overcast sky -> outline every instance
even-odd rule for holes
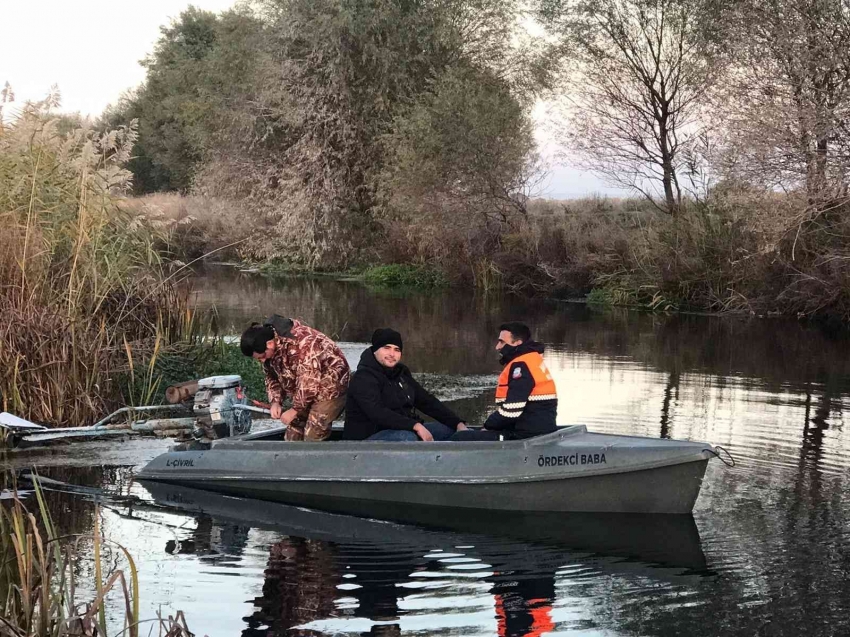
[[[122,92],[143,82],[145,72],[138,62],[151,51],[160,33],[158,28],[177,16],[190,4],[211,11],[221,11],[233,5],[234,0],[118,0],[0,0],[4,27],[0,39],[0,87],[8,80],[18,101],[43,99],[55,83],[61,92],[63,111],[99,115],[108,103],[116,102]],[[617,195],[618,191],[591,175],[557,163],[552,159],[558,148],[541,127],[537,135],[543,151],[551,159],[552,173],[545,186],[544,196],[560,198],[581,196],[597,193]]]

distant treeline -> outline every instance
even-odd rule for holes
[[[850,4],[845,0],[534,0],[253,0],[218,15],[191,8],[166,28],[146,64],[147,81],[104,115],[111,127],[137,118],[139,135],[130,166],[137,194],[172,191],[216,200],[244,256],[319,270],[380,263],[418,264],[441,270],[450,280],[550,294],[593,294],[596,299],[653,306],[850,317],[847,174],[850,145]],[[634,202],[532,202],[541,174],[530,113],[541,97],[558,106],[556,132],[585,166],[636,192]]]

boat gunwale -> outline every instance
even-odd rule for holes
[[[714,448],[709,442],[659,438],[650,438],[643,436],[593,432],[587,431],[586,425],[574,425],[546,434],[523,439],[496,441],[429,441],[421,452],[426,452],[430,449],[509,451],[521,449],[529,449],[557,444],[561,440],[578,436],[594,438],[603,438],[650,441],[655,444],[668,445],[678,445],[682,448],[701,447],[705,450]],[[314,451],[318,450],[335,453],[348,453],[355,450],[367,452],[378,451],[411,451],[411,445],[421,445],[423,441],[378,441],[356,440],[316,441],[294,441],[253,439],[249,438],[243,440],[225,438],[213,442],[208,451],[250,451],[281,452],[296,448],[300,451]],[[603,448],[614,448],[613,444],[606,444]]]
[[[580,473],[575,472],[534,475],[519,475],[503,477],[459,476],[444,477],[436,476],[406,476],[354,477],[332,476],[276,476],[268,474],[244,474],[223,475],[219,472],[212,475],[195,472],[176,473],[172,472],[147,472],[147,467],[134,477],[140,480],[153,480],[174,481],[177,476],[186,476],[178,479],[179,483],[189,480],[204,480],[210,482],[232,481],[285,482],[398,483],[473,484],[481,485],[557,481],[561,481],[659,469],[695,462],[708,462],[712,457],[702,455],[710,449],[703,449],[697,453],[649,463],[612,468],[589,469]],[[205,450],[194,452],[172,452],[175,453],[207,453]]]
[[[253,432],[239,436],[219,439],[212,442],[211,449],[221,448],[231,450],[249,444],[279,444],[283,445],[296,444],[300,448],[307,446],[322,445],[322,449],[330,442],[335,449],[339,446],[374,444],[382,448],[390,446],[409,445],[422,442],[418,440],[412,441],[378,441],[345,439],[339,440],[306,441],[264,440],[264,435],[278,435],[286,432],[287,426],[283,426],[264,431]],[[616,434],[595,434],[588,431],[586,425],[570,425],[559,428],[555,431],[546,434],[520,439],[496,441],[463,441],[463,448],[472,448],[476,447],[491,448],[496,444],[502,449],[505,445],[516,446],[536,446],[578,435],[618,435]],[[434,440],[428,444],[442,444],[449,443],[454,447],[459,441],[444,440],[438,441]]]

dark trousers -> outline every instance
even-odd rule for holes
[[[411,430],[404,430],[384,429],[370,436],[367,440],[372,441],[419,441],[420,439],[416,433]],[[441,441],[448,440],[454,432],[452,428],[437,422],[426,422],[422,424],[431,433],[435,441]]]
[[[499,441],[501,435],[505,441],[517,439],[512,431],[501,431],[482,429],[469,429],[464,431],[458,431],[451,436],[450,440],[455,441]]]

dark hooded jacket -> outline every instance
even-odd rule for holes
[[[557,398],[546,400],[528,400],[536,383],[527,365],[521,361],[514,362],[516,358],[534,351],[542,355],[545,349],[544,344],[530,340],[515,346],[505,345],[501,351],[501,362],[509,367],[507,396],[501,406],[488,417],[484,424],[485,429],[504,432],[507,438],[525,438],[552,432],[556,430]]]
[[[377,361],[371,349],[367,348],[363,353],[348,389],[345,411],[344,440],[363,440],[383,429],[412,430],[415,424],[424,421],[417,414],[417,410],[445,425],[454,428],[463,420],[414,380],[409,369],[400,362],[392,368],[386,368]]]

